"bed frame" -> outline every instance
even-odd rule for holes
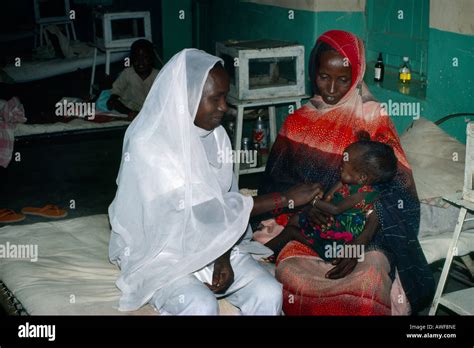
[[[51,133],[28,135],[15,138],[14,153],[18,151],[22,154],[25,162],[29,162],[28,158],[35,160],[40,156],[43,151],[58,145],[63,146],[67,155],[68,152],[72,152],[80,146],[88,146],[87,143],[92,147],[97,147],[93,144],[109,144],[106,149],[100,148],[96,154],[96,161],[102,161],[107,160],[118,169],[120,161],[120,154],[122,149],[121,144],[128,125],[112,127],[68,131]],[[4,315],[23,316],[29,314],[18,299],[14,295],[0,279],[0,316]],[[24,164],[27,168],[33,166],[23,162],[22,166],[18,166],[13,162],[6,168],[0,168],[0,181],[5,182],[17,181],[22,182],[25,175],[21,173],[25,170]],[[3,198],[10,202],[13,197],[13,192],[9,192],[7,187],[15,186],[12,184],[8,184],[1,190]],[[118,157],[110,159],[110,148],[116,148]],[[78,159],[77,163],[82,163],[83,159]]]
[[[0,279],[0,302],[1,310],[3,310],[5,315],[20,316],[26,316],[30,314],[26,311],[21,303],[6,286]],[[1,311],[0,314],[1,317]]]

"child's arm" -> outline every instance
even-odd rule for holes
[[[375,210],[368,215],[366,224],[363,231],[354,241],[355,244],[361,244],[366,245],[371,241],[377,230],[379,226],[379,223],[377,215],[375,211]]]
[[[318,208],[323,211],[332,215],[338,215],[349,209],[353,208],[357,204],[363,200],[368,193],[369,192],[359,192],[347,197],[336,205],[332,203],[320,200],[315,200],[313,206]]]

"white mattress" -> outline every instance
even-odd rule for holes
[[[93,53],[91,49],[91,54],[84,57],[74,58],[67,58],[63,59],[59,58],[47,60],[22,61],[21,67],[16,67],[13,65],[7,65],[2,69],[17,83],[30,82],[76,71],[78,69],[82,69],[91,68],[93,63]],[[128,52],[116,52],[111,54],[111,63],[121,60],[127,56],[128,56]],[[97,55],[97,59],[96,64],[99,65],[105,64],[105,54],[99,51]]]
[[[421,215],[420,224],[420,231],[418,237],[428,263],[432,263],[446,257],[451,241],[455,225],[456,225],[460,209],[457,207],[449,205],[445,208],[430,205],[422,203],[420,211]],[[463,229],[458,244],[458,256],[463,256],[474,250],[474,221],[466,221],[463,225]],[[466,217],[468,219],[474,218],[474,214],[468,213]]]
[[[120,315],[126,314],[149,315],[158,314],[149,304],[134,312],[119,312],[117,308],[120,292],[115,286],[115,282],[119,275],[119,269],[108,261],[108,247],[110,232],[107,215],[95,215],[81,218],[25,225],[0,227],[0,245],[8,245],[30,244],[38,245],[38,259],[35,263],[28,260],[2,259],[0,263],[0,278],[31,315]],[[220,300],[221,314],[237,314],[237,309],[224,300]]]
[[[433,236],[427,236],[420,239],[420,243],[428,263],[432,263],[446,257],[452,238],[453,232],[446,232],[441,234]],[[474,229],[471,229],[462,231],[458,242],[457,251],[457,256],[462,256],[467,254],[474,250]],[[453,228],[454,231],[454,225]]]
[[[102,128],[107,128],[121,126],[130,124],[130,121],[124,121],[120,120],[109,122],[101,123],[97,123],[89,121],[82,119],[75,119],[67,123],[59,122],[48,124],[17,124],[14,133],[15,137],[39,134],[53,133],[60,132],[78,130],[82,130]]]

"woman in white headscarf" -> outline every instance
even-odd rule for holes
[[[118,308],[125,311],[134,310],[149,302],[162,313],[179,314],[218,314],[217,297],[224,296],[244,314],[280,314],[282,298],[281,285],[252,258],[250,254],[268,255],[269,250],[258,243],[250,241],[252,231],[248,223],[250,214],[259,214],[286,205],[291,199],[295,205],[306,204],[320,191],[317,184],[302,184],[283,193],[254,198],[243,196],[237,192],[231,164],[221,156],[231,150],[229,138],[220,123],[227,108],[225,100],[229,87],[229,78],[219,58],[195,49],[186,49],[175,55],[163,68],[154,83],[139,115],[129,127],[125,135],[122,161],[117,181],[118,187],[116,196],[109,209],[112,232],[109,251],[111,261],[119,265],[122,273],[116,283],[122,294]]]

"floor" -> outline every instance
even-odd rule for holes
[[[26,206],[40,207],[46,204],[55,204],[69,211],[67,219],[95,214],[106,214],[109,205],[114,197],[116,186],[115,182],[119,167],[122,145],[123,132],[110,135],[87,137],[72,137],[48,142],[27,144],[20,149],[23,157],[21,162],[12,164],[7,170],[0,170],[0,180],[3,184],[0,190],[0,208],[7,208],[19,211]],[[239,187],[256,188],[260,178],[259,174],[241,176]],[[449,279],[445,292],[458,290],[467,287],[454,279]],[[28,216],[25,220],[17,224],[29,224],[49,220],[45,218],[33,216]],[[442,315],[451,314],[442,308],[437,314]],[[436,280],[441,273],[433,267]],[[425,315],[428,313],[428,307],[419,314]],[[436,266],[443,265],[439,262]]]

